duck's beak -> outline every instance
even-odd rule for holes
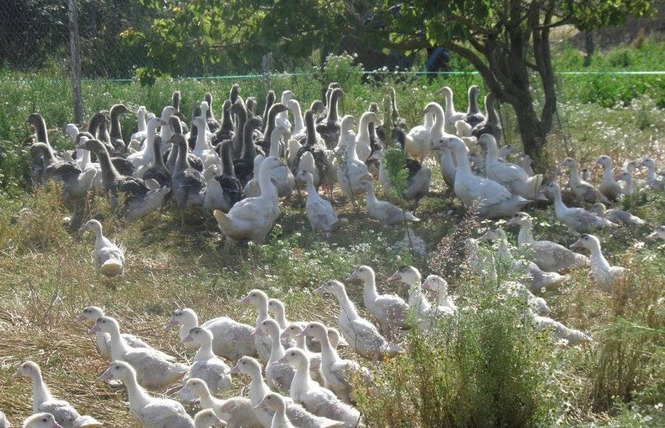
[[[584,247],[581,240],[579,240],[577,241],[571,245],[570,246],[569,248],[573,249],[574,248],[582,248]]]
[[[92,328],[89,329],[88,334],[94,334],[101,331],[101,330],[96,323]]]
[[[110,368],[108,369],[95,380],[99,381],[105,381],[109,380],[113,378]]]
[[[352,281],[358,279],[358,276],[356,272],[355,272],[349,276],[346,280],[347,281]]]
[[[402,279],[400,272],[396,272],[390,277],[385,281],[390,282],[392,282],[397,281]]]
[[[228,373],[232,374],[236,374],[240,373],[239,365],[235,365],[234,367],[230,369]]]
[[[184,343],[192,342],[193,340],[192,336],[190,335],[192,334],[188,334],[185,338],[183,338],[181,342]]]

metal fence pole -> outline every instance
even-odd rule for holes
[[[70,63],[72,83],[73,104],[74,112],[74,122],[81,125],[83,121],[82,89],[81,80],[80,46],[79,41],[78,17],[76,0],[68,0],[68,7],[69,28],[70,48]]]

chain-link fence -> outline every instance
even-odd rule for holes
[[[68,0],[0,0],[0,65],[5,68],[23,71],[29,71],[51,67],[60,68],[64,65],[56,62],[68,62],[70,57],[70,38],[68,8]],[[84,0],[75,1],[78,13],[78,25],[80,42],[82,75],[85,78],[132,78],[136,68],[145,65],[147,59],[144,47],[136,45],[122,45],[121,33],[127,29],[150,25],[150,20],[145,11],[136,1],[126,0]]]

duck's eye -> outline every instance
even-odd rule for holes
[[[42,418],[42,422],[47,422],[47,418]]]

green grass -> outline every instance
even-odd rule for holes
[[[340,233],[312,238],[304,213],[304,200],[297,195],[282,204],[282,213],[267,243],[224,251],[219,234],[207,235],[203,226],[192,221],[181,228],[173,206],[130,225],[112,215],[103,197],[93,199],[89,215],[103,221],[105,234],[127,250],[126,274],[112,281],[98,274],[91,265],[94,236],[69,229],[62,219],[70,214],[60,201],[56,187],[32,189],[26,177],[27,160],[20,144],[30,133],[23,121],[31,111],[43,112],[54,144],[60,148],[69,147],[63,128],[71,119],[68,83],[52,76],[4,74],[0,101],[9,108],[0,109],[0,363],[0,406],[16,425],[30,413],[30,383],[11,376],[23,359],[38,361],[55,395],[70,400],[79,410],[115,426],[136,427],[124,404],[126,394],[94,380],[108,365],[96,353],[86,327],[74,321],[85,305],[98,304],[120,320],[122,328],[147,338],[150,343],[183,359],[192,357],[164,327],[175,307],[192,306],[203,320],[223,314],[253,324],[256,312],[236,302],[250,289],[259,288],[286,301],[288,319],[320,320],[335,325],[338,303],[310,292],[327,278],[343,280],[361,263],[375,268],[380,290],[407,294],[403,286],[387,286],[384,280],[402,264],[413,263],[425,275],[436,272],[448,279],[463,315],[446,321],[428,336],[411,332],[402,339],[408,354],[370,367],[375,380],[372,387],[361,391],[359,405],[369,426],[659,426],[665,425],[665,243],[644,240],[649,227],[599,232],[609,262],[630,268],[629,280],[612,294],[601,293],[580,269],[565,286],[544,296],[554,311],[552,317],[592,335],[594,342],[586,346],[567,347],[555,344],[523,322],[521,302],[500,298],[495,286],[468,272],[463,240],[490,226],[467,218],[435,170],[433,188],[414,213],[424,220],[413,228],[427,242],[428,256],[423,259],[390,248],[404,236],[402,227],[385,229],[336,195],[335,207],[346,222]],[[611,155],[616,162],[648,154],[665,163],[662,146],[665,116],[656,100],[665,92],[662,86],[652,85],[626,104],[609,102],[616,81],[595,80],[599,102],[584,101],[586,82],[567,78],[561,86],[560,114],[564,128],[551,134],[548,150],[554,163],[570,154],[590,168],[601,153]],[[338,67],[316,75],[319,81],[272,75],[270,80],[241,81],[244,96],[292,88],[299,99],[310,100],[320,95],[320,82],[342,79],[347,95],[341,105],[343,113],[358,115],[373,101],[381,102],[389,85],[395,85],[401,114],[412,124],[421,122],[421,109],[428,100],[441,99],[438,91],[443,84],[454,87],[458,107],[466,103],[464,89],[475,76],[428,81],[391,79],[362,85],[342,58]],[[150,89],[134,83],[85,82],[85,117],[120,100],[134,110],[141,104],[156,112],[169,101],[172,90],[182,90],[186,114],[209,89],[219,100],[227,94],[231,81],[160,81]],[[558,223],[550,207],[539,206],[529,210],[535,216],[534,235],[569,245],[579,237]],[[652,225],[665,224],[665,195],[648,190],[622,204]],[[515,143],[517,133],[510,111],[503,110],[508,140]],[[358,284],[346,284],[352,301],[362,302],[362,290]],[[128,116],[122,123],[125,133],[133,131],[134,119]],[[234,378],[234,393],[240,392],[246,380]],[[18,218],[20,209],[27,208],[34,214]],[[640,53],[641,49],[627,53],[629,60]],[[516,230],[508,229],[514,243]]]

